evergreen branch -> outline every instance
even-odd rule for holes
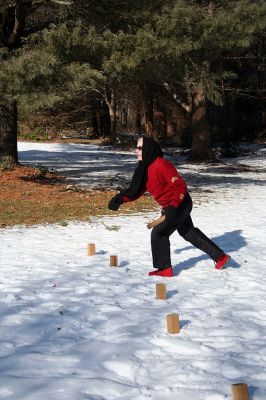
[[[95,88],[93,88],[89,90],[91,91],[89,92],[94,92],[100,94],[101,97],[104,98],[105,98],[105,94],[99,90]]]
[[[165,88],[171,95],[175,102],[180,106],[187,112],[189,113],[191,111],[191,107],[183,102],[178,98],[176,93],[175,93],[167,82],[166,82],[163,84]]]
[[[69,1],[67,0],[50,0],[48,1],[52,2],[56,4],[63,5],[71,5],[74,3],[70,0]]]
[[[259,59],[263,57],[259,56],[221,56],[220,58],[221,60],[226,59],[230,60],[237,59],[249,59],[247,60],[255,59]]]
[[[69,6],[67,5],[71,5],[74,3],[70,0],[40,0],[35,2],[32,5],[33,10],[35,10],[43,6],[43,5],[47,5],[48,2],[60,5],[64,5]]]
[[[246,89],[246,90],[244,89],[240,90],[242,89],[229,88],[225,88],[224,91],[225,92],[231,93],[234,92],[238,95],[249,98],[258,99],[262,99],[260,98],[262,97],[249,94],[250,92],[254,92],[254,88],[253,91],[251,88],[250,90]],[[266,93],[266,90],[258,90],[260,89],[256,90],[257,93]]]
[[[32,34],[41,32],[47,28],[48,28],[55,22],[55,18],[54,20],[50,20],[46,22],[40,23],[36,24],[38,25],[33,26],[30,28],[25,29],[25,33],[24,36],[25,38],[31,35]]]

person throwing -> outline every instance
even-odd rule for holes
[[[210,256],[210,258],[214,260],[216,269],[221,270],[230,259],[230,257],[202,232],[198,228],[194,227],[191,215],[193,205],[192,200],[187,190],[187,185],[172,163],[164,159],[162,150],[158,143],[152,138],[143,136],[137,141],[137,152],[138,164],[134,172],[130,186],[125,190],[115,195],[109,202],[108,207],[110,210],[117,211],[123,202],[128,202],[136,200],[147,191],[152,195],[154,199],[162,208],[162,214],[166,218],[151,230],[151,246],[154,270],[147,274],[151,276],[159,276],[170,277],[174,276],[171,262],[170,245],[169,237],[173,234],[175,230],[187,241]]]

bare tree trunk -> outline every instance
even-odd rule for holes
[[[137,134],[141,135],[141,115],[139,111],[137,111],[136,116],[136,124],[135,122],[136,128],[136,132]]]
[[[117,111],[118,106],[117,105],[117,99],[115,93],[113,89],[109,84],[105,89],[105,93],[104,98],[107,106],[110,119],[110,135],[111,143],[114,144],[116,143],[117,135],[117,122],[118,118]]]
[[[119,110],[118,109],[118,113],[120,117],[119,129],[123,131],[126,131],[128,128],[128,117],[129,109],[128,105],[126,106],[122,106],[121,102],[118,106]]]
[[[155,98],[154,97],[153,108],[153,124],[154,136],[158,138],[162,138],[167,136],[167,124],[166,109],[165,105],[163,108],[162,104],[164,103],[162,98],[160,94]]]
[[[213,153],[211,149],[211,140],[210,131],[207,119],[207,107],[205,94],[203,90],[199,89],[194,95],[193,99],[192,110],[191,122],[192,126],[192,136],[193,134],[192,143],[192,153],[190,159],[197,162],[210,160],[214,158]]]
[[[97,138],[99,137],[98,120],[97,116],[97,112],[96,110],[92,110],[92,119],[93,135],[97,137]]]
[[[208,13],[210,17],[213,17],[214,9],[214,4],[213,0],[209,0],[208,5]]]
[[[149,136],[153,136],[154,131],[153,126],[153,97],[151,93],[146,93],[144,100],[145,101],[144,106],[144,110],[143,117],[144,127],[145,133]]]
[[[1,39],[0,42],[2,41],[4,45],[10,49],[17,48],[20,43],[21,36],[25,25],[25,19],[26,7],[22,0],[15,0],[15,4],[7,6],[4,10],[2,17],[1,36],[0,34]]]
[[[128,132],[134,132],[140,134],[141,132],[141,125],[140,114],[138,110],[136,105],[128,104],[127,106],[126,121],[124,117],[124,125],[121,126]]]
[[[109,111],[110,119],[110,133],[111,143],[114,144],[116,143],[117,133],[117,103],[113,92],[112,92],[110,101],[107,102],[108,107]]]
[[[153,91],[151,85],[146,82],[141,85],[140,86],[141,100],[140,104],[141,116],[141,122],[142,130],[143,128],[145,134],[149,136],[153,136]]]
[[[10,105],[0,104],[0,165],[8,168],[14,165],[18,164],[17,139],[17,102],[13,101]]]
[[[0,103],[0,164],[9,167],[18,163],[17,144],[17,102],[14,101],[6,105],[4,102]],[[25,26],[25,6],[22,0],[15,0],[14,5],[6,5],[1,15],[0,34],[0,47],[3,46],[8,47],[10,50],[19,46],[22,33]]]

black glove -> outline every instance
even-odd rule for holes
[[[167,222],[171,224],[175,224],[177,221],[177,207],[170,205],[166,207],[164,214]]]
[[[121,194],[118,194],[116,195],[109,201],[108,208],[113,211],[117,211],[122,203],[123,203],[123,199]]]

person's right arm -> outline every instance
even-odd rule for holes
[[[122,204],[126,202],[129,202],[134,201],[141,197],[145,192],[146,190],[145,186],[141,191],[139,195],[137,197],[131,198],[127,196],[124,196],[119,193],[117,194],[109,201],[108,208],[113,211],[117,211]]]
[[[138,199],[145,193],[146,189],[146,187],[144,186],[141,191],[139,195],[137,197],[131,198],[127,196],[122,196],[123,202],[130,202],[134,201]]]

